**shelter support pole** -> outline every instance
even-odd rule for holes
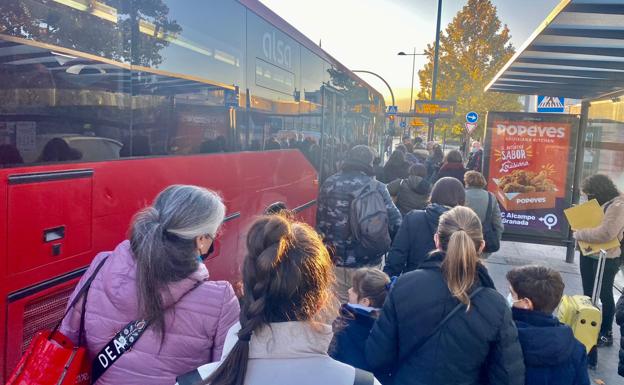
[[[581,107],[581,113],[579,126],[574,169],[574,178],[572,189],[572,204],[575,205],[579,203],[581,191],[580,190],[581,179],[584,162],[585,139],[588,123],[588,118],[590,103],[589,101],[583,101]],[[566,263],[574,263],[575,247],[576,243],[572,236],[571,228],[568,233],[566,256]]]

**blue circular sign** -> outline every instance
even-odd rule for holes
[[[477,113],[473,111],[472,111],[466,114],[466,121],[470,123],[474,123],[478,121],[478,117],[479,117]]]
[[[406,126],[406,122],[405,121],[401,121],[400,123],[400,127],[403,128],[407,127]]]

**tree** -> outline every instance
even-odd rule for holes
[[[467,4],[457,14],[440,36],[440,50],[436,99],[441,100],[455,100],[457,104],[455,118],[436,120],[436,132],[457,137],[463,133],[466,112],[475,111],[484,118],[487,111],[517,111],[521,108],[518,96],[484,91],[485,87],[505,63],[513,56],[515,49],[509,41],[511,37],[509,28],[501,23],[495,6],[488,0],[468,0]],[[420,83],[419,99],[430,99],[435,45],[430,43],[425,51],[429,60],[423,69],[418,72]],[[472,137],[482,137],[485,119],[480,119],[478,129]]]

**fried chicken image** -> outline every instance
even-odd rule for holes
[[[555,185],[553,181],[548,178],[548,171],[543,171],[536,173],[531,171],[519,170],[512,171],[512,173],[501,178],[499,182],[499,186],[503,191],[505,193],[525,193],[540,192],[555,191]]]

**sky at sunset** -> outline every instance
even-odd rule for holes
[[[351,69],[361,69],[376,72],[387,80],[402,103],[398,103],[402,109],[409,105],[411,75],[412,71],[412,57],[396,56],[399,51],[411,52],[415,48],[419,52],[435,40],[435,26],[437,7],[437,0],[315,0],[311,1],[291,0],[260,0],[267,6],[315,42],[322,41],[322,48]],[[560,0],[493,0],[501,20],[508,25],[511,31],[513,45],[518,49],[556,5]],[[465,0],[444,0],[442,8],[442,30],[447,25],[466,2]],[[369,75],[363,74],[362,77],[381,92],[388,98],[390,94],[382,82]],[[414,99],[416,96],[419,82],[417,72],[425,63],[425,57],[416,57],[416,73],[414,83]]]

